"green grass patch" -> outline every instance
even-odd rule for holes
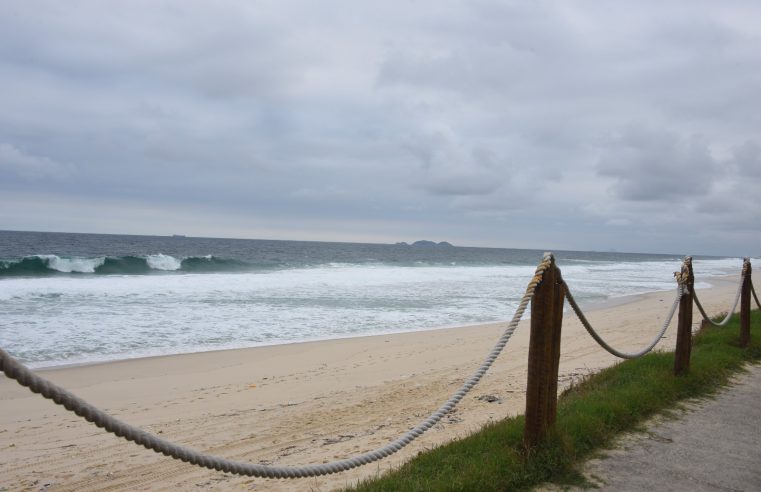
[[[725,385],[731,376],[743,370],[744,365],[761,361],[761,312],[753,310],[751,321],[751,345],[743,350],[739,346],[739,317],[735,316],[724,328],[706,328],[694,337],[689,375],[677,377],[673,375],[673,353],[651,353],[639,359],[624,361],[593,375],[560,395],[556,427],[546,443],[537,449],[526,451],[522,443],[524,418],[519,416],[488,425],[471,436],[421,454],[395,471],[360,483],[353,491],[522,490],[547,482],[570,485],[585,483],[584,477],[577,470],[579,464],[596,452],[610,446],[614,438],[622,432],[636,430],[648,417],[674,409],[685,399],[709,396]]]

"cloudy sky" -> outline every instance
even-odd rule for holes
[[[458,245],[739,255],[761,255],[761,8],[759,1],[412,1],[133,1],[127,2],[10,0],[0,3],[0,229],[381,242],[445,239]]]

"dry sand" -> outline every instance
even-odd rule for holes
[[[42,371],[38,373],[124,420],[183,445],[231,459],[276,465],[311,464],[341,459],[385,445],[434,411],[480,364],[507,324],[494,324],[411,333],[150,358]],[[393,468],[421,451],[475,431],[487,422],[523,412],[529,326],[524,320],[492,369],[450,415],[407,448],[387,459],[333,476],[292,480],[275,480],[239,477],[197,468],[152,452],[103,431],[2,376],[0,384],[0,490],[171,490],[175,489],[256,490],[332,490]],[[674,298],[673,291],[630,297],[587,309],[589,319],[616,348],[632,351],[642,346],[658,331]],[[617,361],[590,338],[570,311],[565,312],[560,370],[560,387]],[[700,297],[710,315],[732,307],[738,277],[711,279],[714,288],[699,290]],[[659,348],[672,350],[675,338],[675,319]],[[696,328],[700,317],[695,310]]]

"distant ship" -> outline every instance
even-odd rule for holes
[[[175,238],[183,238],[187,237],[185,235],[177,234],[173,234],[172,237]]]

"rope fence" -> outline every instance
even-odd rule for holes
[[[627,359],[639,358],[653,350],[663,337],[679,308],[679,331],[676,354],[677,361],[686,354],[687,362],[675,365],[676,374],[683,372],[689,367],[689,348],[693,300],[704,320],[715,326],[725,326],[740,301],[741,307],[741,345],[744,339],[748,316],[742,314],[748,310],[751,292],[760,310],[761,306],[751,281],[750,259],[744,259],[740,282],[732,307],[723,321],[715,322],[709,318],[694,291],[691,257],[685,258],[681,272],[675,273],[677,287],[674,301],[661,327],[654,338],[639,352],[627,353],[613,348],[592,326],[574,298],[551,253],[545,253],[526,289],[510,322],[480,366],[447,401],[424,420],[397,439],[377,449],[348,458],[327,463],[299,466],[274,466],[235,461],[204,453],[169,441],[119,420],[52,382],[37,375],[0,347],[0,370],[8,377],[108,432],[161,454],[198,466],[239,475],[269,478],[305,478],[341,472],[385,458],[399,451],[433,427],[446,415],[477,385],[508,343],[530,303],[532,311],[528,377],[526,395],[526,427],[524,442],[530,447],[540,443],[554,422],[557,402],[557,387],[563,305],[565,299],[591,337],[604,349],[616,357]]]
[[[642,357],[654,349],[663,337],[669,326],[678,307],[685,290],[683,285],[679,283],[674,301],[660,330],[650,343],[644,348],[638,352],[632,353],[622,352],[614,348],[602,338],[596,330],[595,331],[583,313],[573,297],[569,289],[566,290],[566,297],[573,310],[584,327],[593,339],[603,348],[614,356],[625,359],[634,359]]]
[[[718,327],[725,326],[731,318],[740,300],[743,287],[743,280],[745,276],[745,263],[742,271],[741,280],[738,287],[735,299],[732,305],[732,308],[727,311],[727,314],[723,320],[719,322],[717,322],[710,318],[704,309],[698,298],[697,293],[693,291],[694,301],[704,320],[714,326]],[[758,300],[756,297],[756,301],[758,305]]]

